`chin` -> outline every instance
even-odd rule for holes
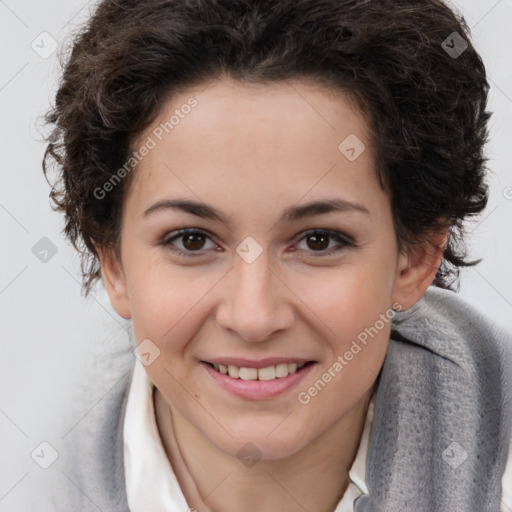
[[[241,429],[238,433],[231,431],[233,438],[223,439],[224,442],[217,446],[219,449],[241,460],[247,458],[272,460],[283,459],[292,456],[303,448],[305,443],[303,438],[304,432],[296,435],[288,429],[284,429],[279,433],[279,428],[261,429],[256,430],[252,424],[251,428]]]

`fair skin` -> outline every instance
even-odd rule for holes
[[[155,386],[155,416],[164,447],[189,505],[200,512],[240,512],[334,510],[349,483],[348,472],[356,454],[373,385],[383,363],[390,335],[390,322],[305,406],[296,397],[313,385],[349,349],[353,340],[395,305],[407,310],[421,297],[434,278],[442,254],[419,245],[400,251],[396,240],[389,197],[379,184],[366,121],[343,94],[304,80],[250,86],[224,78],[171,97],[149,129],[133,145],[138,149],[155,129],[193,96],[199,104],[140,161],[123,204],[120,257],[106,250],[99,250],[103,277],[112,305],[120,316],[131,319],[137,344],[148,338],[160,349],[160,356],[145,369]],[[221,355],[256,360],[268,357],[299,357],[314,362],[301,384],[269,400],[248,399],[233,395],[214,380],[201,362]],[[172,208],[161,208],[146,216],[144,212],[160,200],[181,199],[203,202],[222,212],[228,223]],[[335,198],[361,206],[280,221],[285,209]],[[351,133],[366,144],[366,150],[352,162],[337,147]],[[250,235],[263,250],[251,264],[238,255],[235,249]],[[261,460],[247,468],[236,453],[249,442],[261,452]],[[353,241],[354,245],[324,234],[320,242],[304,232],[312,229],[329,230]],[[185,228],[202,231],[197,239],[181,235],[166,246],[158,243]],[[175,253],[172,248],[193,253],[191,258]],[[432,238],[442,245],[445,231]],[[186,463],[181,465],[174,442]]]

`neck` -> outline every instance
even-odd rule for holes
[[[156,387],[154,397],[156,419],[161,439],[172,467],[188,505],[199,512],[261,512],[269,510],[282,510],[302,512],[308,510],[333,512],[343,496],[350,482],[349,471],[357,453],[372,389],[338,422],[302,450],[284,458],[268,460],[262,459],[255,464],[243,465],[236,455],[227,454],[216,446],[174,408],[169,406]]]

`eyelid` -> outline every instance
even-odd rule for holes
[[[215,238],[209,231],[201,228],[185,228],[176,230],[163,236],[159,243],[161,245],[165,248],[170,248],[170,250],[176,254],[195,257],[203,254],[204,250],[192,251],[185,251],[181,249],[173,248],[171,242],[179,239],[185,235],[192,234],[198,234],[203,235],[210,240],[215,243],[213,239]]]
[[[314,228],[302,232],[299,235],[296,243],[299,243],[309,236],[320,234],[326,235],[332,239],[336,240],[338,243],[338,247],[334,247],[330,249],[326,249],[319,251],[305,251],[314,257],[318,257],[318,258],[330,256],[334,254],[339,253],[345,249],[350,248],[356,248],[357,245],[353,238],[343,233],[334,230],[321,228]]]
[[[344,249],[349,248],[355,248],[359,246],[351,236],[334,230],[323,228],[313,228],[301,232],[295,238],[293,243],[297,244],[309,236],[320,234],[324,234],[331,238],[336,240],[341,247],[319,250],[321,251],[305,251],[316,257],[325,257],[340,252]],[[186,257],[198,257],[203,256],[205,250],[191,251],[187,251],[172,247],[172,242],[187,234],[199,234],[204,236],[214,242],[214,236],[208,230],[200,228],[183,228],[167,234],[160,240],[159,244],[166,248],[175,254]],[[293,249],[294,253],[298,249]]]
[[[344,243],[356,245],[354,239],[350,236],[344,233],[335,230],[324,228],[312,228],[301,232],[298,236],[298,241],[299,241],[308,236],[319,234],[327,234],[333,238],[341,239]]]

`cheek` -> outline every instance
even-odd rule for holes
[[[129,285],[129,296],[133,326],[138,340],[147,337],[152,337],[162,342],[170,336],[177,338],[175,332],[180,326],[183,320],[192,315],[215,284],[219,277],[208,271],[202,277],[197,275],[197,268],[191,267],[180,267],[172,264],[163,257],[159,255],[153,257],[134,253],[129,265],[126,266]]]
[[[360,263],[343,266],[324,273],[320,272],[309,279],[296,280],[292,287],[294,291],[308,309],[316,316],[316,320],[311,317],[316,326],[320,322],[325,326],[327,336],[343,340],[355,336],[366,327],[374,324],[378,318],[389,309],[392,290],[392,282],[393,268],[391,264],[379,264],[374,261],[365,261],[361,258]]]
[[[311,406],[310,413],[323,418],[324,426],[328,426],[354,405],[375,381],[381,368],[387,351],[393,314],[389,300],[391,291],[390,280],[387,272],[375,272],[375,265],[360,265],[335,274],[325,282],[309,287],[307,304],[320,318],[327,348],[326,357],[319,372],[302,387],[303,401]],[[315,325],[321,325],[317,318]]]

